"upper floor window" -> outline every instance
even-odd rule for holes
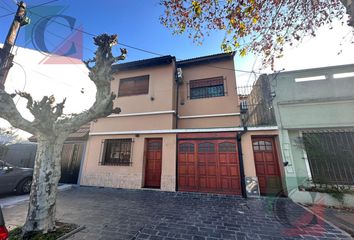
[[[213,77],[215,78],[201,79],[197,80],[193,80],[189,82],[190,94],[190,99],[208,98],[212,97],[225,96],[224,80],[223,77]]]
[[[139,95],[144,94],[148,94],[149,90],[149,75],[145,75],[143,76],[133,77],[120,79],[118,95],[118,97],[126,96]]]

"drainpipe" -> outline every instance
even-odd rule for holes
[[[244,127],[242,131],[238,133],[237,134],[237,142],[238,154],[240,169],[241,187],[242,196],[245,198],[247,198],[246,186],[245,179],[244,166],[242,148],[242,144],[241,139],[242,141],[242,135],[246,133],[247,131],[247,127]]]
[[[175,190],[177,193],[178,189],[178,136],[176,132],[176,152],[175,156],[176,154],[176,160],[175,158],[176,162],[175,177],[176,181],[175,182]]]
[[[179,106],[179,85],[180,85],[177,74],[177,68],[175,68],[175,76],[176,92],[176,117],[175,115],[176,119],[176,124],[175,126],[177,130],[178,128],[178,116],[179,112],[178,114]]]
[[[179,112],[178,114],[179,104],[179,83],[177,73],[177,67],[175,64],[175,74],[176,92],[176,111],[175,122],[176,120],[175,126],[177,130],[178,128],[178,118]],[[176,132],[176,149],[175,153],[176,157],[175,159],[176,163],[175,177],[176,179],[175,183],[175,187],[176,193],[178,190],[178,136]]]

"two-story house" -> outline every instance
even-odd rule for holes
[[[245,176],[257,177],[256,169],[273,169],[280,177],[279,158],[276,150],[277,134],[276,127],[256,127],[245,130],[242,126],[239,108],[234,67],[234,53],[226,53],[178,61],[172,55],[120,64],[113,66],[115,80],[112,81],[112,89],[117,95],[114,104],[120,107],[123,112],[92,121],[84,162],[82,167],[80,184],[84,185],[139,189],[144,188],[155,188],[167,191],[185,191],[236,194],[245,193]],[[267,194],[267,186],[260,191]],[[259,178],[265,177],[259,174]]]

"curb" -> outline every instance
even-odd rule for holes
[[[2,208],[6,207],[10,207],[27,201],[29,200],[29,194],[25,195],[19,196],[12,196],[6,197],[2,199],[0,199],[0,207]],[[57,187],[58,191],[58,192],[65,191],[71,189],[73,186],[69,184],[65,184]],[[8,201],[5,200],[8,199]]]
[[[316,214],[311,210],[304,206],[298,203],[293,201],[295,204],[302,208],[306,211],[316,216],[317,218],[326,223],[335,229],[339,230],[342,234],[347,236],[349,240],[350,239],[353,239],[351,235],[347,232],[335,225],[329,221],[320,216]]]
[[[80,231],[86,228],[85,226],[81,226],[73,230],[58,238],[55,240],[62,240],[66,239]]]

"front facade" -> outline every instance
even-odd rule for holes
[[[268,173],[260,170],[273,167],[280,180],[282,175],[279,166],[280,158],[277,153],[277,134],[276,127],[249,128],[246,132],[241,123],[234,68],[233,54],[220,54],[181,61],[176,61],[174,57],[168,56],[114,65],[115,78],[112,82],[112,89],[117,95],[114,104],[122,109],[120,114],[106,117],[92,122],[82,171],[80,184],[84,185],[139,189],[144,188],[154,188],[166,191],[186,191],[231,194],[245,194],[244,177],[255,177],[259,175],[259,179],[265,178]],[[265,194],[271,188],[263,187]]]
[[[290,197],[297,201],[305,203],[315,203],[330,205],[341,205],[354,206],[354,199],[345,193],[353,193],[354,181],[354,102],[353,94],[354,90],[354,65],[343,65],[330,67],[284,72],[262,77],[258,81],[267,79],[271,88],[268,94],[272,96],[271,101],[279,130],[279,136],[288,192]],[[336,191],[344,193],[344,198],[338,199],[318,192],[336,193]]]

